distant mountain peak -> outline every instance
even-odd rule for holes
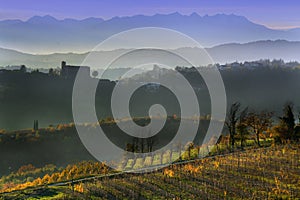
[[[44,15],[46,16],[34,16],[27,20],[28,23],[35,23],[33,24],[40,23],[50,23],[57,22],[58,20],[52,16],[48,15]]]
[[[155,14],[151,16],[147,15],[121,16],[105,20],[98,18],[74,19],[57,19],[49,15],[41,16],[35,16],[26,21],[13,20],[9,21],[0,21],[0,32],[1,44],[10,48],[17,49],[27,52],[36,52],[40,53],[47,52],[64,52],[73,51],[78,52],[87,51],[103,40],[114,34],[134,28],[151,27],[160,27],[175,30],[186,34],[199,42],[205,47],[210,47],[226,43],[243,43],[251,41],[264,40],[272,40],[283,39],[293,41],[300,41],[299,33],[300,29],[286,31],[271,29],[265,26],[253,22],[245,17],[233,14],[200,15],[196,12],[189,14],[181,14],[177,12],[166,14]]]
[[[239,20],[251,22],[250,21],[249,19],[245,17],[240,15],[232,14],[219,13],[219,14],[212,15],[210,16],[208,15],[204,16],[208,18],[221,19],[226,19],[237,20],[237,19]]]
[[[190,17],[200,17],[200,15],[198,13],[194,12],[191,14],[190,13]]]
[[[182,14],[178,12],[172,12],[174,13],[170,13],[169,15],[178,16],[182,16]]]
[[[87,18],[86,18],[81,21],[105,21],[101,18],[91,17]]]

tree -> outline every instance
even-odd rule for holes
[[[286,126],[287,130],[287,139],[294,139],[294,134],[295,122],[295,118],[293,112],[293,105],[292,103],[288,103],[284,106],[283,113],[284,113],[282,117],[280,117],[281,122],[283,126]]]
[[[257,112],[253,111],[248,113],[246,120],[247,125],[251,128],[256,135],[256,139],[258,146],[261,146],[260,141],[259,135],[265,131],[267,131],[270,126],[271,128],[272,123],[272,119],[273,113],[271,112],[265,111]]]
[[[38,129],[38,120],[34,120],[33,130],[34,129],[36,132]]]
[[[186,144],[186,148],[185,148],[188,154],[188,159],[191,159],[191,152],[193,148],[194,150],[194,143],[193,142],[189,142]]]
[[[50,183],[51,179],[51,176],[48,174],[46,174],[42,179],[42,183],[45,184],[46,184]]]
[[[25,73],[26,73],[27,70],[25,65],[21,65],[20,70],[20,72]]]
[[[238,120],[238,113],[240,109],[241,105],[240,103],[236,102],[231,105],[228,115],[226,119],[225,124],[228,129],[230,137],[229,142],[231,146],[231,150],[235,149],[234,148],[235,140],[236,131],[236,127]]]
[[[48,72],[48,75],[54,77],[55,76],[59,76],[60,74],[60,70],[56,68],[57,69],[50,68]]]
[[[93,78],[97,78],[98,74],[99,75],[98,71],[93,71],[92,74]]]
[[[296,139],[295,132],[295,118],[293,112],[293,104],[291,103],[286,103],[283,109],[283,116],[281,117],[279,117],[280,122],[278,126],[276,128],[275,126],[275,131],[276,131],[278,135],[281,140],[287,140]]]
[[[240,145],[241,149],[244,149],[246,138],[249,133],[248,130],[247,122],[247,118],[248,108],[245,108],[241,113],[239,119],[237,127],[237,131],[238,131],[240,137],[241,143]]]
[[[149,153],[153,151],[154,145],[156,141],[155,140],[155,136],[150,136],[151,134],[151,130],[148,130],[148,137],[146,139],[146,152]]]

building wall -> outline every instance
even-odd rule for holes
[[[75,78],[79,69],[81,69],[85,76],[89,77],[90,75],[90,67],[84,66],[77,66],[67,65],[65,61],[63,61],[61,65],[61,76],[65,78]]]

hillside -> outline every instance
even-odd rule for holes
[[[43,73],[22,73],[10,71],[0,73],[0,125],[2,129],[13,130],[31,128],[34,120],[39,120],[40,127],[47,127],[50,125],[64,124],[73,122],[72,111],[72,92],[74,79],[65,79],[59,76],[53,76]],[[299,81],[300,72],[299,68],[286,66],[280,62],[270,63],[268,65],[261,63],[258,67],[256,62],[248,63],[249,67],[225,67],[221,68],[220,72],[223,79],[227,96],[228,107],[232,102],[239,101],[243,106],[248,106],[254,109],[274,111],[276,116],[280,116],[283,106],[287,101],[291,101],[295,103],[295,108],[299,107],[300,97],[299,93],[290,91],[299,91],[300,85],[295,83]],[[139,117],[148,116],[148,108],[154,104],[162,104],[170,117],[174,114],[180,117],[180,109],[176,97],[167,88],[163,87],[152,90],[145,85],[136,91],[130,100],[132,105],[130,112],[133,117]],[[186,78],[190,82],[196,93],[201,110],[201,117],[210,114],[210,100],[207,88],[197,71],[192,68],[177,68]],[[110,106],[111,95],[116,83],[115,81],[109,81],[101,80],[96,95],[96,106],[97,116],[99,120],[112,116]],[[156,82],[162,80],[174,79],[176,71],[172,70],[159,69],[161,70],[154,70],[129,81],[133,82]],[[93,82],[98,79],[86,79]],[[129,87],[129,83],[124,85]],[[158,81],[156,77],[160,77]]]
[[[299,155],[300,157],[299,145],[287,145],[285,146],[275,146],[267,148],[252,149],[242,152],[237,152],[223,156],[219,156],[192,161],[185,164],[175,164],[161,170],[140,174],[125,173],[88,180],[84,180],[61,186],[46,186],[35,189],[28,189],[24,191],[6,194],[2,194],[2,199],[13,199],[17,198],[22,199],[30,198],[35,199],[43,198],[52,199],[107,199],[179,199],[183,198],[194,199],[296,199],[300,197],[300,187]]]
[[[17,171],[23,165],[31,164],[37,167],[42,167],[48,164],[53,164],[59,167],[63,167],[69,164],[73,164],[80,161],[87,160],[95,160],[82,143],[74,125],[75,124],[61,124],[55,127],[51,126],[46,128],[42,128],[36,131],[31,129],[19,131],[8,132],[0,134],[0,155],[1,159],[0,172],[1,175],[6,175],[14,171]],[[135,138],[125,133],[117,126],[115,122],[107,120],[101,120],[100,125],[106,135],[112,143],[122,149],[128,149],[128,151],[133,151],[146,152],[150,149],[154,151],[158,150],[170,142],[172,138],[176,135],[180,123],[184,124],[193,123],[193,120],[173,119],[172,117],[168,117],[166,123],[161,131],[153,137],[141,140],[139,138]],[[198,144],[202,143],[209,121],[204,119],[200,121],[199,129],[193,143]],[[96,124],[80,125],[79,127],[88,133],[97,128]],[[182,144],[179,147],[178,144],[172,144],[175,151],[180,151],[177,149],[183,149],[186,143],[190,142],[185,139],[181,139]],[[143,125],[148,124],[150,119],[145,117],[143,118],[136,118],[134,122]],[[111,161],[110,153],[108,151],[106,154],[101,152],[103,160]],[[130,124],[126,120],[121,123],[128,126]],[[139,147],[129,148],[131,144]],[[141,142],[143,145],[139,146]]]
[[[300,52],[300,42],[295,41],[277,40],[262,40],[264,41],[259,41],[244,43],[229,43],[208,48],[205,49],[216,63],[228,63],[238,61],[238,62],[251,61],[262,59],[282,59],[288,62],[291,61],[300,61],[300,55],[297,53]],[[79,64],[83,62],[88,53],[66,53],[42,54],[44,55],[23,53],[18,51],[0,48],[0,66],[26,65],[27,67],[34,68],[44,68],[46,69],[59,67],[58,66],[63,59],[68,63]],[[106,67],[100,63],[106,63],[111,60],[117,55],[118,55],[130,50],[122,49],[117,50],[107,51],[99,51],[94,53],[96,53],[99,65],[95,68],[101,70]],[[170,49],[171,52],[178,53],[181,55],[188,55],[192,58],[197,56],[199,49],[186,47],[187,48]],[[115,66],[111,69],[122,68],[132,68],[132,61],[124,59],[122,66]],[[176,63],[174,62],[172,67],[180,66],[180,63]],[[158,61],[164,58],[157,58]],[[108,76],[108,78],[114,78],[112,76]],[[204,63],[195,63],[201,65]],[[96,67],[95,65],[90,67]]]

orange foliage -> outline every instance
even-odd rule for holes
[[[165,169],[163,173],[165,176],[170,177],[174,177],[174,171],[170,169]]]
[[[109,171],[109,169],[104,163],[94,162],[88,162],[84,161],[86,162],[82,162],[75,165],[68,165],[65,169],[60,172],[56,172],[51,175],[47,174],[42,177],[37,178],[31,182],[30,181],[25,183],[19,184],[8,183],[4,185],[0,191],[1,192],[8,192],[10,191],[23,189],[29,187],[49,184],[51,183],[63,181],[76,179],[81,177],[85,177],[90,175],[94,175],[105,174]],[[27,165],[22,167],[18,170],[18,173],[23,173],[29,171],[27,170],[32,170],[37,169],[33,166],[31,165]],[[78,187],[78,192],[83,191],[79,185]]]
[[[84,191],[84,188],[82,183],[78,183],[80,184],[75,184],[74,187],[74,191],[81,193],[85,192]]]

